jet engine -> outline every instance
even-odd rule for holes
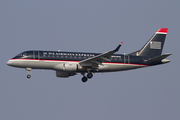
[[[76,71],[78,68],[77,64],[69,63],[65,63],[63,64],[64,66],[63,67],[64,71]]]
[[[78,65],[74,63],[61,63],[63,64],[59,64],[53,67],[54,70],[64,71],[71,72],[76,72],[78,69]]]
[[[74,72],[68,72],[56,71],[56,75],[57,77],[61,77],[66,78],[67,77],[76,75],[76,73]]]

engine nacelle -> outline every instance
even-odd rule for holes
[[[63,77],[63,78],[76,75],[76,73],[72,72],[68,72],[56,71],[56,76],[59,77]]]
[[[64,71],[77,71],[78,67],[78,65],[73,63],[64,63],[64,67],[63,65],[64,69],[63,67]]]
[[[61,63],[63,64],[59,64],[53,67],[54,70],[64,71],[71,72],[76,72],[78,69],[78,65],[74,63]]]

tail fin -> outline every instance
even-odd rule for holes
[[[136,56],[145,56],[151,58],[153,58],[157,56],[161,55],[163,48],[166,36],[168,29],[169,28],[160,28],[150,39],[142,48],[142,49],[136,52]]]

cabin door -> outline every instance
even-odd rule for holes
[[[124,55],[124,64],[130,64],[130,59],[129,55]]]
[[[40,58],[40,52],[38,51],[33,51],[33,59],[35,60],[39,60]]]

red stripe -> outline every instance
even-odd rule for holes
[[[81,62],[79,61],[65,60],[53,60],[39,59],[41,60],[35,59],[10,59],[13,60],[30,60],[35,61],[33,60],[38,61],[58,61],[61,62],[59,61],[64,62]],[[120,64],[124,65],[122,64],[131,65],[135,65],[146,66],[150,66],[152,65],[140,64],[126,63],[110,62],[104,62],[102,63],[111,64]]]
[[[58,61],[71,62],[71,61],[72,60],[52,60],[40,59],[10,59],[13,60],[28,60],[41,61]],[[80,62],[78,61],[72,61],[73,62]]]
[[[167,33],[168,29],[169,28],[161,28],[156,32],[161,33]]]

